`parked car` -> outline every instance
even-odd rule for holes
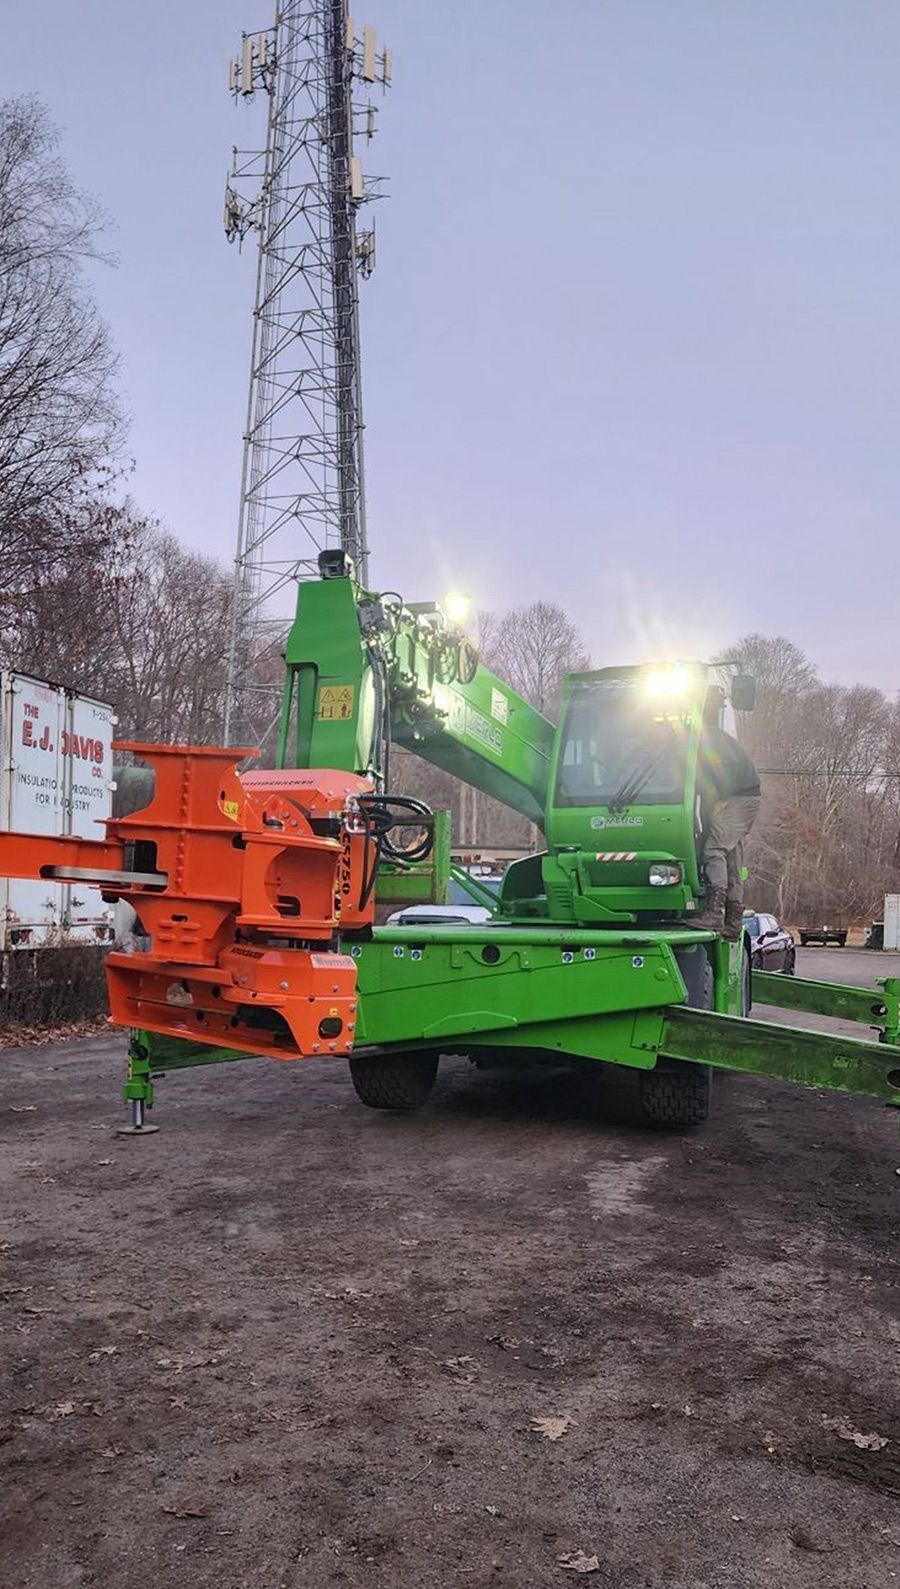
[[[475,904],[463,886],[454,879],[450,884],[448,905],[442,905],[431,903],[409,906],[390,915],[385,925],[418,926],[468,924],[482,924],[492,919],[492,912],[486,907]],[[494,893],[499,893],[500,879],[493,876],[478,876],[479,883]]]
[[[842,948],[847,944],[847,929],[837,924],[825,924],[821,926],[808,926],[800,929],[799,933],[801,945],[805,947],[809,944],[820,944],[824,946],[834,944]]]
[[[492,913],[486,908],[472,903],[456,905],[430,904],[426,903],[407,907],[392,914],[387,918],[386,926],[442,926],[464,924],[482,924],[492,920]]]
[[[751,965],[756,969],[793,975],[795,970],[796,948],[792,935],[779,925],[773,916],[758,912],[744,911],[744,926],[750,939]]]

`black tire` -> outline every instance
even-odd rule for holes
[[[416,1110],[427,1102],[435,1082],[439,1058],[437,1053],[412,1052],[396,1054],[365,1056],[352,1056],[349,1061],[351,1078],[358,1098],[365,1106],[376,1109],[409,1112]]]
[[[711,1105],[711,1089],[712,1077],[710,1068],[702,1065],[661,1058],[653,1071],[639,1072],[639,1104],[643,1122],[657,1129],[682,1130],[694,1129],[708,1119]]]
[[[810,941],[808,935],[801,933],[800,938],[801,946],[806,947]]]
[[[846,947],[847,937],[847,933],[842,933],[838,935],[836,942],[838,946],[842,948]]]
[[[792,951],[789,956],[784,968],[784,974],[788,976],[795,976],[796,957],[794,952]]]
[[[710,1067],[661,1056],[653,1070],[638,1072],[637,1115],[641,1122],[657,1129],[690,1130],[708,1120],[711,1106],[712,1072]],[[711,1009],[714,1001],[713,970],[703,945],[697,945],[677,953],[678,963],[686,984],[689,1005],[694,1008]]]

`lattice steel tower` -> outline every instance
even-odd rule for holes
[[[364,178],[354,148],[355,136],[373,137],[376,114],[370,93],[392,81],[391,51],[377,49],[374,30],[366,27],[356,36],[346,0],[284,0],[271,30],[243,36],[240,56],[230,64],[229,87],[236,100],[264,92],[269,106],[264,149],[236,150],[225,199],[225,235],[240,242],[253,230],[258,234],[258,259],[232,614],[228,642],[224,740],[260,728],[253,671],[261,640],[275,622],[274,597],[315,563],[319,550],[338,545],[350,554],[364,583],[367,569],[357,277],[369,275],[374,265],[374,230],[357,230],[359,207],[377,195],[377,180]],[[366,104],[354,102],[356,84],[369,91]]]

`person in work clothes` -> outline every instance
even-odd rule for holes
[[[694,925],[724,933],[728,937],[737,938],[741,929],[743,910],[743,843],[755,822],[760,806],[760,779],[752,760],[736,740],[719,726],[722,693],[714,688],[707,697],[697,765],[697,789],[699,794],[702,832],[701,861],[705,887],[703,910]]]

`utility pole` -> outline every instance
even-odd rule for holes
[[[358,284],[374,267],[375,233],[356,227],[359,208],[379,195],[377,180],[364,178],[354,139],[374,136],[377,112],[370,95],[392,81],[392,52],[377,47],[373,28],[365,27],[357,38],[346,0],[283,0],[271,30],[243,36],[239,56],[229,64],[229,89],[236,100],[252,101],[262,92],[268,101],[264,148],[235,151],[224,202],[227,239],[241,243],[254,231],[257,237],[257,268],[233,597],[227,648],[224,741],[261,738],[273,709],[273,687],[252,678],[254,666],[266,640],[284,631],[285,594],[328,546],[341,547],[351,556],[363,584],[368,576],[364,483]],[[369,96],[362,105],[353,98],[356,84]]]

